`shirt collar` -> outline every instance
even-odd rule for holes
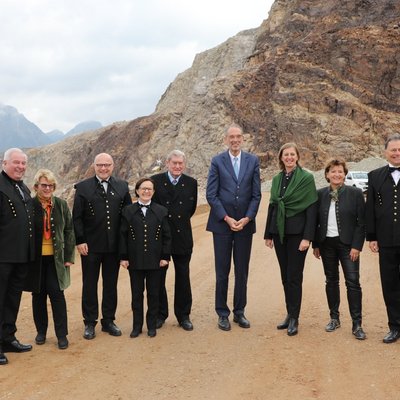
[[[169,171],[167,171],[167,174],[169,179],[172,184],[173,180],[176,180],[176,182],[180,182],[179,181],[182,175],[179,175],[179,176],[175,178],[171,175]]]

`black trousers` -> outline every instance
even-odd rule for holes
[[[156,323],[158,312],[159,297],[161,268],[154,270],[141,270],[129,269],[132,296],[133,324],[133,328],[141,329],[144,321],[144,306],[143,308],[144,293],[145,287],[147,294],[147,304],[146,323],[148,329],[156,329]]]
[[[172,254],[172,259],[174,264],[175,274],[174,299],[174,313],[179,323],[180,322],[189,318],[192,305],[192,296],[190,280],[190,273],[189,266],[191,258],[191,254]],[[168,318],[169,313],[167,293],[165,285],[166,277],[168,268],[160,268],[160,282],[159,305],[158,318],[165,320]]]
[[[0,263],[0,345],[4,342],[12,342],[15,338],[15,332],[17,331],[16,324],[23,289],[28,272],[28,264],[24,263]]]
[[[339,281],[339,260],[342,267],[346,286],[348,303],[351,317],[354,323],[361,323],[362,317],[362,292],[359,280],[359,259],[353,262],[350,258],[350,253],[351,247],[341,243],[339,237],[328,238],[320,245],[320,252],[326,278],[326,292],[328,304],[330,311],[330,317],[334,319],[339,319],[340,292]]]
[[[57,338],[65,337],[68,333],[67,322],[67,311],[66,302],[63,290],[60,290],[53,256],[42,256],[41,277],[41,289],[39,293],[32,293],[32,300],[33,316],[37,332],[40,333],[46,334],[48,326],[47,296],[49,297],[52,310],[55,331]]]
[[[83,281],[82,294],[82,311],[85,324],[96,325],[99,314],[98,291],[98,281],[101,268],[103,285],[102,296],[102,303],[101,307],[102,311],[102,324],[107,324],[115,320],[115,316],[118,298],[117,291],[117,286],[119,270],[119,256],[115,253],[90,253],[86,256],[81,256],[82,266],[82,277]]]
[[[388,324],[390,329],[400,329],[400,246],[398,247],[379,247],[379,254],[380,272],[382,289],[388,317]]]
[[[302,288],[304,265],[307,251],[299,251],[298,249],[303,235],[286,235],[284,238],[283,243],[281,243],[278,235],[274,235],[273,239],[275,250],[280,268],[282,284],[283,284],[287,314],[292,318],[298,319],[300,313],[302,297]]]
[[[241,235],[236,232],[226,234],[219,234],[213,233],[216,279],[215,302],[215,307],[216,313],[220,316],[229,316],[230,310],[227,304],[227,296],[228,292],[229,276],[231,268],[231,260],[233,254],[234,272],[235,280],[233,302],[233,313],[236,315],[243,315],[247,302],[247,285],[252,242],[253,235]]]

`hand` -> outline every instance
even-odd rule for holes
[[[87,243],[84,243],[77,245],[77,249],[80,255],[87,256],[88,254],[88,247]]]
[[[301,251],[307,251],[309,247],[310,243],[310,241],[305,239],[303,239],[300,243],[298,250]]]
[[[65,262],[64,265],[65,267],[69,267],[74,264],[70,262]]]
[[[168,266],[169,262],[170,261],[164,260],[160,260],[160,267],[164,267]]]
[[[226,216],[225,221],[229,226],[232,231],[239,231],[238,226],[237,228],[238,221],[235,220],[235,219],[228,216]]]
[[[127,260],[120,260],[120,267],[122,267],[126,269],[128,269],[129,265],[129,261]]]
[[[350,251],[350,257],[351,261],[355,262],[359,257],[360,251],[356,249],[352,248]]]
[[[241,230],[250,222],[250,218],[246,217],[242,218],[238,221],[236,222],[236,226],[237,230]]]
[[[379,246],[377,241],[370,241],[369,244],[370,250],[375,253],[379,252]]]
[[[313,251],[313,255],[318,259],[320,259],[320,249],[318,248],[314,248]]]
[[[265,239],[265,246],[266,246],[272,249],[273,247],[273,240],[271,239]]]

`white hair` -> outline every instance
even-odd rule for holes
[[[9,148],[11,149],[7,149],[4,153],[3,161],[7,161],[10,160],[13,153],[19,153],[25,155],[27,159],[27,157],[26,153],[25,153],[19,148]]]

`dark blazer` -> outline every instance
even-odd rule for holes
[[[2,171],[0,174],[0,263],[26,263],[34,260],[34,249],[33,214],[32,200],[30,195],[30,191],[25,184],[20,185],[25,197],[24,201],[16,188],[14,182]]]
[[[316,202],[312,204],[305,210],[291,217],[285,219],[285,235],[302,235],[303,239],[311,241],[314,239],[317,214],[317,204]],[[273,235],[278,235],[278,230],[276,220],[277,216],[275,204],[270,204],[268,210],[266,226],[264,235],[264,239],[271,239]]]
[[[372,171],[368,175],[368,187],[366,207],[366,227],[367,232],[366,237],[367,241],[378,241],[380,247],[400,247],[400,185],[395,185],[387,165]]]
[[[208,177],[206,195],[207,200],[211,207],[208,221],[206,229],[214,233],[225,234],[232,232],[223,218],[227,215],[237,220],[246,217],[250,218],[250,222],[246,225],[242,231],[235,233],[238,235],[247,235],[255,233],[256,229],[255,219],[261,198],[261,189],[259,165],[258,159],[255,155],[242,151],[241,158],[239,177],[236,178],[228,150],[216,156],[212,159]]]
[[[171,230],[172,238],[172,254],[191,254],[193,246],[193,240],[191,224],[191,218],[195,212],[197,204],[198,187],[197,180],[183,173],[174,187],[169,178],[167,172],[162,172],[151,177],[155,183],[155,192],[151,200],[167,208],[169,225]]]
[[[132,203],[127,182],[111,176],[109,180],[107,194],[105,194],[102,186],[96,177],[91,177],[75,185],[76,189],[73,208],[73,220],[76,240],[76,244],[88,243],[89,252],[100,253],[108,253],[118,252],[118,244],[121,214],[123,207]]]
[[[365,240],[365,201],[361,189],[344,185],[339,194],[339,200],[336,209],[336,217],[340,241],[344,244],[361,251]],[[328,216],[331,203],[330,190],[329,186],[318,190],[318,205],[317,226],[315,240],[313,243],[313,248],[318,248],[320,243],[325,242],[328,223]]]
[[[53,204],[51,212],[51,230],[54,252],[54,261],[60,290],[63,290],[70,286],[70,268],[64,265],[65,262],[69,262],[74,263],[75,255],[75,238],[73,228],[71,213],[65,200],[53,196],[52,200]],[[25,290],[35,292],[40,292],[41,288],[42,262],[43,223],[43,216],[44,210],[39,200],[36,196],[33,200],[35,214],[34,220],[35,238],[35,262],[30,266],[25,286]]]
[[[317,201],[303,211],[291,217],[287,217],[285,220],[285,229],[284,231],[285,235],[302,235],[303,239],[311,241],[314,239],[317,214]],[[277,220],[277,209],[275,204],[270,203],[268,208],[266,226],[264,234],[264,239],[272,239],[272,235],[278,235]],[[280,172],[281,175],[284,172]]]
[[[169,260],[171,249],[171,237],[166,208],[156,203],[152,202],[150,207],[146,213],[146,217],[144,217],[137,202],[124,208],[122,214],[119,251],[121,260],[129,260],[129,269],[148,270],[160,268],[159,263],[161,259]]]

